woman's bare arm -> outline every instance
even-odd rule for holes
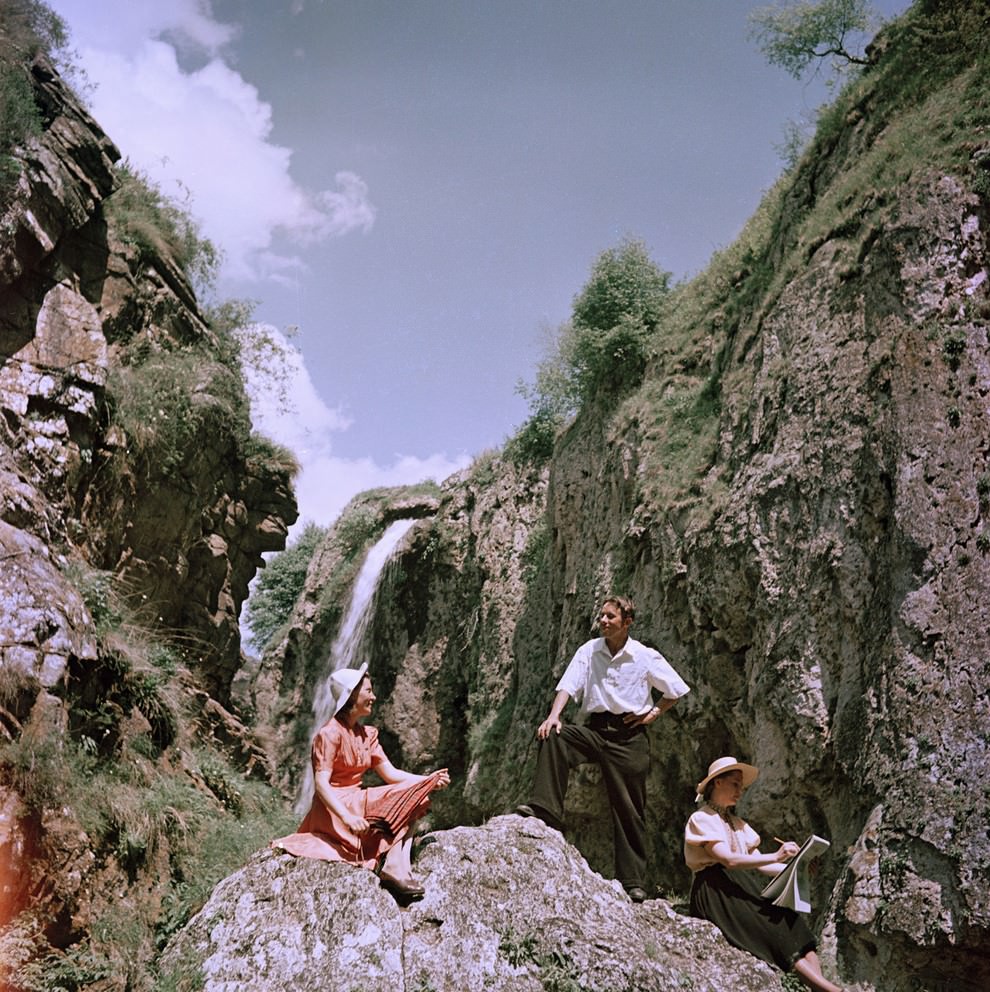
[[[347,828],[357,835],[362,834],[368,830],[370,825],[365,818],[352,812],[335,793],[334,789],[330,784],[330,770],[322,770],[315,773],[314,779],[315,791],[325,806],[341,820]]]
[[[436,775],[438,780],[438,787],[443,788],[449,785],[450,777],[447,769],[440,769],[435,772],[424,775],[419,775],[395,768],[387,758],[374,765],[374,771],[388,784],[410,783],[428,778],[432,775]]]

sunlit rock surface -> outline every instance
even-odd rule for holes
[[[402,909],[367,870],[264,852],[217,887],[207,905],[171,943],[161,959],[162,971],[190,982],[202,981],[204,992],[249,988],[263,992],[304,992],[318,986],[340,992],[396,992],[401,989],[441,992],[498,992],[502,990],[590,989],[612,992],[672,992],[688,988],[701,992],[760,992],[780,989],[779,972],[728,946],[712,926],[679,914],[661,899],[634,906],[619,886],[592,872],[577,851],[540,822],[505,815],[478,827],[463,827],[425,835],[415,867],[427,890],[426,898]]]

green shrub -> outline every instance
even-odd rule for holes
[[[12,153],[29,138],[41,132],[41,117],[34,99],[33,89],[24,68],[19,65],[8,65],[0,60],[0,208],[7,207],[21,172],[21,163]]]
[[[167,477],[176,474],[186,461],[218,438],[231,438],[242,446],[246,445],[251,432],[247,400],[238,368],[216,354],[206,341],[195,344],[145,353],[144,348],[135,348],[132,359],[111,369],[107,386],[112,422],[126,433],[132,456],[136,456],[148,476]]]
[[[605,332],[628,320],[633,320],[650,330],[656,327],[664,311],[664,305],[669,289],[670,274],[659,269],[649,256],[648,250],[643,242],[637,239],[627,238],[617,247],[602,252],[593,265],[589,280],[573,302],[573,322],[577,328]]]
[[[553,454],[557,435],[563,423],[563,416],[545,405],[534,410],[531,415],[505,444],[505,456],[519,467],[528,464],[541,465],[549,461]]]
[[[518,460],[526,451],[526,460],[538,460],[552,443],[553,436],[565,417],[596,397],[610,400],[640,384],[656,333],[664,314],[670,287],[670,274],[659,269],[650,258],[646,246],[639,240],[627,238],[618,247],[606,250],[594,262],[589,280],[574,300],[572,321],[561,326],[539,366],[533,387],[519,384],[516,389],[529,400],[531,417],[518,432],[520,436],[513,449]]]
[[[259,575],[246,606],[245,615],[255,643],[263,649],[288,620],[302,592],[308,567],[317,548],[326,535],[326,529],[309,522],[299,535],[284,551],[273,556]]]
[[[645,369],[650,337],[660,323],[669,289],[670,274],[659,269],[650,258],[646,247],[640,240],[626,239],[616,248],[604,251],[594,263],[589,281],[575,299],[571,325],[562,338],[562,353],[567,359],[568,376],[575,394],[583,403],[601,390],[610,393],[625,391],[638,384]]]
[[[118,628],[123,621],[125,607],[113,589],[113,576],[111,572],[92,569],[79,560],[72,560],[65,566],[64,573],[67,579],[82,597],[93,621],[98,637]]]

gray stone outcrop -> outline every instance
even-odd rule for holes
[[[661,899],[633,905],[620,887],[591,871],[582,857],[558,833],[538,822],[505,815],[478,827],[462,827],[425,835],[415,869],[428,890],[423,900],[401,909],[369,870],[264,852],[218,886],[204,908],[168,946],[160,962],[163,973],[207,992],[293,992],[320,987],[342,992],[494,992],[505,990],[583,989],[587,992],[672,992],[688,988],[703,992],[768,992],[782,987],[774,969],[728,946],[711,925],[679,914]]]

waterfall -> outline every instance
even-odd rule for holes
[[[333,701],[330,678],[332,673],[342,668],[355,667],[364,660],[358,657],[371,616],[375,594],[384,575],[392,555],[400,541],[416,521],[412,519],[401,519],[390,524],[376,544],[369,550],[353,585],[349,602],[336,637],[331,648],[326,676],[317,687],[313,699],[314,720],[310,740],[332,716]],[[308,811],[313,792],[313,771],[307,755],[305,771],[296,804],[296,814],[303,815]]]

